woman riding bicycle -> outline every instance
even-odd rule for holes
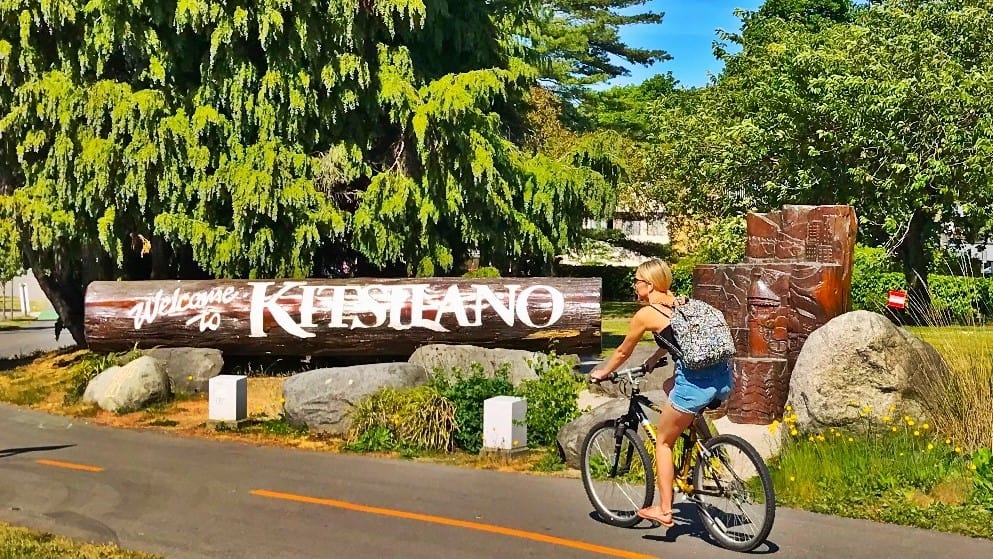
[[[686,374],[679,358],[673,355],[675,367],[673,382],[667,384],[669,405],[664,407],[661,415],[656,448],[657,479],[660,498],[659,505],[639,509],[638,517],[657,522],[666,527],[673,527],[672,512],[674,469],[672,448],[680,434],[689,427],[698,412],[716,399],[727,399],[733,384],[730,362],[720,363],[705,369],[696,370],[690,375]],[[646,331],[652,332],[659,349],[643,363],[646,370],[651,371],[659,360],[668,352],[668,347],[678,347],[669,321],[678,298],[671,292],[672,276],[670,268],[661,260],[653,259],[641,264],[636,271],[633,286],[639,301],[646,306],[637,311],[632,318],[625,338],[606,363],[590,372],[591,379],[604,380],[630,357]]]

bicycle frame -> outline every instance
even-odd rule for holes
[[[713,436],[702,414],[697,414],[691,424],[680,436],[682,448],[678,454],[674,450],[673,457],[680,460],[673,465],[676,469],[674,483],[680,492],[689,495],[696,493],[709,494],[696,490],[690,481],[691,472],[698,456],[709,459],[711,454],[702,443]],[[629,374],[632,384],[628,410],[615,424],[615,461],[620,459],[619,447],[623,430],[630,429],[637,432],[641,428],[651,443],[647,448],[654,461],[656,459],[655,450],[658,440],[656,428],[648,418],[645,408],[662,414],[661,407],[645,395],[641,394],[638,385]],[[611,467],[612,475],[616,475],[618,466],[616,462]],[[632,456],[627,456],[628,464]],[[634,451],[629,447],[629,453]]]

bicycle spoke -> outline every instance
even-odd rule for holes
[[[774,518],[774,500],[770,500],[771,495],[771,482],[758,454],[738,437],[720,436],[702,449],[694,476],[694,500],[705,519],[705,525],[710,533],[725,546],[733,549],[746,550],[754,549],[768,534]]]

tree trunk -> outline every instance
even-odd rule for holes
[[[140,347],[212,347],[233,355],[258,355],[337,356],[358,355],[409,356],[417,347],[427,344],[467,344],[491,347],[597,354],[601,351],[600,320],[601,279],[597,278],[526,278],[486,279],[438,278],[388,279],[360,278],[352,279],[152,281],[134,282],[94,281],[86,291],[86,337],[92,350],[109,351],[129,349],[136,343]]]
[[[77,345],[82,348],[87,348],[84,325],[84,286],[81,268],[82,262],[86,260],[85,255],[77,255],[77,258],[64,259],[56,255],[50,259],[50,266],[43,265],[42,259],[32,248],[27,234],[22,234],[21,243],[22,255],[38,282],[40,287],[53,306],[59,317],[55,326],[56,338],[60,336],[63,329],[68,331]],[[93,267],[100,266],[96,261],[88,264]],[[43,271],[50,267],[51,271]]]
[[[933,223],[930,217],[921,210],[916,210],[912,216],[907,233],[899,249],[904,273],[908,288],[907,307],[907,316],[912,324],[927,324],[934,321],[928,319],[932,318],[930,293],[928,286],[928,276],[930,264],[930,258],[926,244]]]

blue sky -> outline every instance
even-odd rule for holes
[[[629,66],[630,75],[615,79],[608,85],[621,85],[640,82],[656,74],[671,71],[683,87],[704,86],[709,80],[708,73],[715,74],[721,70],[721,65],[713,56],[711,44],[716,38],[716,29],[720,28],[729,31],[738,31],[741,22],[732,13],[737,7],[752,11],[762,4],[762,0],[651,0],[637,10],[663,11],[665,15],[662,24],[630,26],[621,29],[621,38],[632,47],[657,48],[667,51],[673,59],[649,67]]]

